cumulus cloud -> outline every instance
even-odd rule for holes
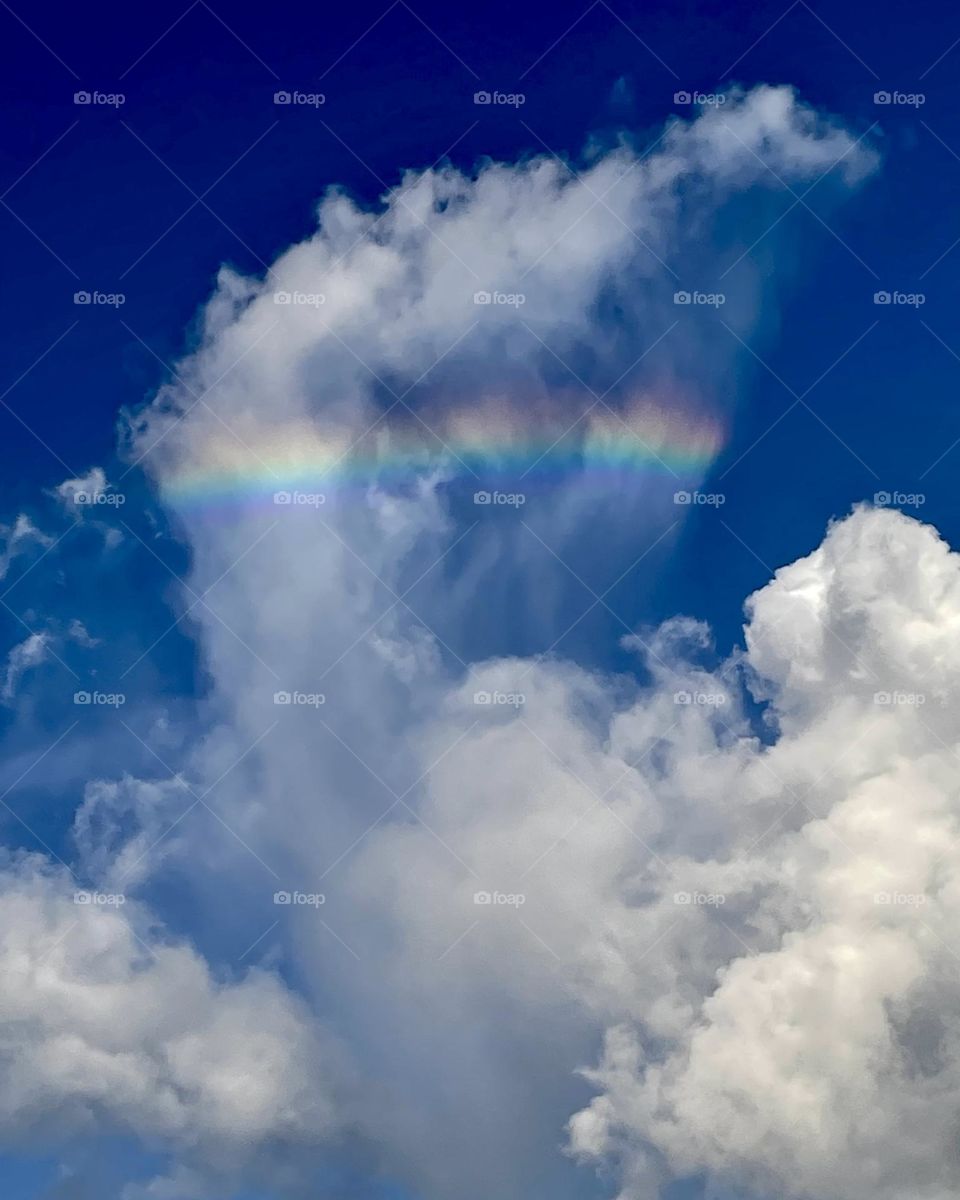
[[[195,950],[153,942],[144,965],[128,911],[75,910],[44,873],[8,873],[0,904],[10,904],[13,961],[48,958],[6,984],[12,1029],[29,1013],[8,1123],[53,1109],[66,1128],[102,1116],[173,1144],[185,1159],[147,1195],[195,1190],[238,1147],[323,1141],[345,1117],[368,1165],[432,1196],[574,1197],[586,1186],[572,1155],[615,1176],[626,1200],[690,1174],[816,1197],[904,1194],[897,1148],[913,1135],[911,1194],[935,1200],[950,1118],[923,1121],[932,1097],[950,1095],[953,1045],[936,1007],[955,1002],[938,936],[949,942],[950,723],[932,697],[952,696],[957,563],[932,531],[890,512],[859,511],[750,600],[745,653],[713,663],[708,629],[681,616],[651,634],[616,628],[636,669],[619,675],[561,657],[553,648],[592,600],[581,594],[571,618],[547,572],[600,547],[606,585],[675,524],[674,486],[699,483],[719,445],[743,338],[755,332],[768,265],[748,258],[727,277],[723,325],[673,302],[678,285],[707,290],[770,223],[771,183],[830,177],[842,193],[871,170],[875,157],[847,131],[803,107],[788,88],[760,88],[688,123],[674,122],[645,154],[625,139],[571,171],[553,158],[409,174],[373,214],[334,191],[321,202],[317,233],[283,254],[262,282],[222,271],[198,348],[152,405],[130,418],[128,453],[146,465],[192,557],[183,603],[206,674],[199,733],[166,773],[156,725],[135,732],[160,760],[155,777],[92,780],[76,817],[73,840],[86,878],[164,903],[171,879],[211,945],[281,954],[288,986],[263,973],[222,984]],[[478,515],[469,495],[519,444],[549,453],[569,434],[571,467],[556,485],[529,485],[529,508]],[[343,1067],[319,1048],[347,1042],[361,1103],[336,1104]],[[490,640],[534,630],[538,654],[484,653],[481,630]],[[300,485],[316,502],[275,504],[272,492]],[[879,902],[879,893],[927,896],[927,906]],[[523,304],[475,303],[475,292],[523,297]],[[314,900],[277,907],[275,890]],[[593,459],[614,467],[595,485]]]
[[[958,677],[947,633],[956,619],[960,561],[930,529],[898,514],[863,510],[832,529],[820,550],[786,569],[751,601],[747,660],[762,678],[781,731],[775,745],[750,755],[751,764],[766,764],[776,809],[741,786],[717,790],[716,802],[726,802],[725,843],[706,876],[727,901],[718,912],[735,938],[712,978],[698,985],[688,1016],[664,1043],[644,1021],[610,1029],[600,1067],[588,1075],[603,1093],[571,1122],[573,1146],[586,1158],[620,1157],[626,1172],[625,1196],[647,1194],[653,1154],[679,1173],[713,1172],[723,1182],[795,1196],[947,1197],[960,1185],[954,1135],[960,1068],[954,1013],[958,1002],[955,926],[960,849],[956,783],[957,746],[948,715],[957,701]]]
[[[75,890],[65,872],[46,869],[37,857],[5,862],[0,880],[0,962],[0,1051],[5,1082],[0,1121],[4,1142],[53,1140],[122,1129],[154,1142],[161,1138],[187,1154],[200,1153],[206,1162],[232,1167],[251,1150],[267,1142],[295,1144],[325,1137],[335,1120],[322,1083],[324,1067],[320,1044],[302,1008],[267,972],[253,971],[237,982],[215,981],[203,959],[187,946],[156,938],[148,915],[120,894]]]

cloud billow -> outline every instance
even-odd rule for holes
[[[696,494],[724,441],[744,339],[767,336],[760,304],[775,301],[752,256],[776,179],[851,190],[875,165],[874,153],[784,89],[760,87],[665,133],[645,154],[625,140],[572,172],[553,158],[411,173],[374,214],[330,191],[313,235],[282,254],[262,281],[222,271],[197,348],[154,402],[129,418],[126,454],[144,465],[192,558],[181,600],[209,686],[198,706],[200,728],[174,742],[177,777],[89,779],[73,830],[78,866],[97,888],[129,891],[132,903],[106,915],[107,966],[72,987],[154,1004],[158,1028],[78,1028],[76,1015],[54,1005],[15,1063],[57,1111],[92,1105],[100,1118],[166,1141],[190,1178],[227,1179],[238,1139],[248,1162],[272,1161],[277,1145],[363,1159],[424,1196],[576,1197],[615,1184],[624,1200],[646,1200],[678,1177],[803,1197],[943,1200],[959,1183],[948,1152],[957,1049],[942,1013],[957,1001],[949,963],[954,825],[948,709],[956,675],[948,632],[960,601],[956,559],[930,529],[891,511],[857,510],[749,600],[745,650],[717,662],[706,627],[680,615],[650,633],[615,625],[609,638],[636,667],[620,674],[564,653],[564,630],[612,580],[686,516],[674,493]],[[202,922],[207,957],[226,945],[279,967],[223,980],[186,944],[166,948],[140,922],[173,880]],[[65,879],[23,866],[7,872],[3,903],[28,890],[45,898],[43,946],[63,927]],[[94,1062],[120,1070],[124,1087],[96,1096]],[[49,1065],[65,1038],[81,1064],[67,1080]],[[144,934],[157,962],[137,970],[135,929]],[[51,950],[47,993],[72,966]],[[675,300],[677,293],[725,296],[722,306]],[[162,1005],[185,986],[194,1003]]]

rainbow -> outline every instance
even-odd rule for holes
[[[335,494],[378,487],[389,489],[414,486],[419,481],[452,482],[459,479],[476,486],[521,489],[576,478],[606,489],[624,484],[631,478],[661,477],[674,483],[701,478],[723,445],[722,429],[716,420],[671,409],[637,405],[618,414],[598,406],[578,419],[567,420],[516,411],[504,405],[466,412],[449,411],[436,418],[405,415],[403,421],[377,421],[363,434],[325,430],[313,421],[289,422],[263,429],[216,430],[161,480],[164,497],[179,508],[231,509],[272,502],[277,491]]]

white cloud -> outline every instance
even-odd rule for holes
[[[0,539],[2,539],[2,550],[0,550],[0,579],[5,578],[15,557],[24,552],[27,547],[34,544],[47,548],[52,545],[53,539],[46,535],[34,525],[28,516],[20,513],[12,526],[0,526]]]
[[[117,903],[116,895],[76,892],[66,873],[44,869],[38,857],[5,863],[0,878],[0,1051],[5,1083],[0,1108],[0,1129],[8,1146],[22,1139],[53,1140],[120,1128],[152,1141],[162,1138],[185,1155],[201,1154],[205,1164],[232,1170],[263,1143],[297,1145],[326,1137],[335,1119],[323,1084],[324,1066],[321,1046],[300,1005],[269,974],[254,970],[237,982],[216,982],[202,958],[188,946],[158,939],[151,930],[149,915],[134,903]]]
[[[84,911],[76,938],[50,881],[7,879],[12,962],[47,953],[22,987],[15,972],[7,984],[8,1029],[32,1014],[14,1068],[8,1125],[55,1106],[68,1127],[90,1112],[184,1147],[189,1162],[152,1190],[168,1196],[241,1145],[323,1140],[340,1117],[362,1143],[367,1160],[430,1197],[572,1197],[583,1181],[557,1149],[572,1113],[572,1148],[618,1175],[627,1198],[675,1174],[698,1173],[859,1200],[852,1147],[870,1158],[873,1193],[897,1200],[899,1143],[919,1132],[932,1092],[953,1087],[936,1055],[953,1053],[936,1031],[915,987],[930,966],[938,998],[953,999],[944,963],[903,905],[874,905],[874,892],[932,887],[934,856],[950,842],[949,753],[925,727],[950,744],[949,711],[874,703],[876,691],[952,693],[957,566],[933,533],[892,513],[859,512],[752,599],[746,658],[702,668],[707,631],[684,618],[633,642],[649,683],[592,672],[553,656],[473,661],[469,638],[485,615],[545,630],[559,605],[521,522],[484,525],[455,566],[462,523],[441,483],[455,465],[417,422],[460,444],[497,427],[517,436],[572,421],[581,395],[551,351],[604,391],[677,319],[675,267],[699,287],[747,249],[752,208],[732,232],[717,215],[782,178],[812,181],[836,165],[846,187],[873,167],[873,154],[780,89],[761,88],[689,124],[675,123],[646,157],[625,144],[594,158],[575,179],[551,158],[482,168],[474,179],[446,167],[408,176],[377,218],[335,192],[322,202],[318,233],[281,256],[264,284],[224,271],[207,312],[204,343],[154,405],[131,421],[132,452],[144,455],[190,546],[194,629],[209,682],[202,735],[175,765],[183,780],[98,780],[89,785],[74,828],[82,863],[95,879],[136,888],[175,878],[183,905],[201,911],[210,937],[249,946],[276,918],[274,887],[325,893],[324,911],[283,911],[275,934],[313,1018],[270,976],[219,985],[193,950],[157,945],[144,967],[126,913]],[[573,435],[580,451],[638,410],[661,451],[681,432],[701,451],[690,478],[707,469],[715,384],[734,368],[739,344],[714,321],[684,321],[643,368]],[[674,518],[672,479],[654,481],[632,507],[614,488],[615,515],[601,526],[576,474],[550,494],[538,529],[548,543],[622,536],[633,557]],[[342,483],[317,510],[208,503],[210,481],[272,492],[271,478],[332,453],[374,464],[356,488]],[[744,337],[756,326],[762,273],[745,262],[730,277],[725,320]],[[350,1045],[361,1096],[332,1111],[343,1069],[317,1049],[327,1027]],[[413,416],[395,409],[360,454],[349,445],[402,392],[429,373]],[[780,734],[770,747],[754,735],[743,680],[770,699]],[[524,291],[523,330],[510,306],[474,306],[476,290]],[[378,469],[394,456],[416,466],[417,487],[397,488]],[[324,694],[324,704],[276,706],[276,691]],[[912,1149],[916,1196],[941,1200]],[[923,1129],[926,1150],[944,1147],[944,1116]],[[934,1069],[902,1066],[919,1039]],[[876,1115],[888,1077],[909,1084]],[[325,297],[322,303],[275,303],[275,292]],[[810,1133],[833,1122],[829,1155]],[[476,904],[476,892],[503,893],[505,904]],[[478,706],[477,691],[514,698]],[[949,912],[932,921],[949,941]]]
[[[689,1017],[654,1051],[645,1021],[611,1030],[600,1067],[589,1076],[603,1093],[572,1125],[574,1146],[587,1157],[620,1156],[630,1179],[640,1179],[652,1147],[674,1172],[713,1172],[723,1181],[796,1197],[947,1197],[960,1186],[952,1128],[960,1086],[960,1045],[951,1013],[960,998],[955,967],[960,825],[956,799],[957,745],[949,720],[960,686],[948,633],[960,614],[960,561],[928,528],[893,512],[861,511],[832,530],[820,550],[787,568],[752,600],[749,663],[763,675],[783,732],[775,745],[750,757],[768,770],[777,807],[757,803],[749,788],[724,789],[726,846],[714,849],[713,881],[728,896],[721,914],[750,948],[729,941],[714,979],[699,984]]]
[[[98,466],[94,466],[85,475],[65,480],[55,488],[55,493],[63,503],[72,507],[78,503],[83,504],[94,501],[105,492],[108,486],[104,470]]]
[[[0,698],[7,705],[13,700],[19,683],[26,670],[42,661],[45,657],[48,638],[45,633],[35,633],[30,635],[22,642],[13,647],[8,653],[0,693]]]
[[[755,324],[762,285],[744,252],[753,240],[748,216],[735,228],[718,225],[718,212],[742,194],[781,190],[782,184],[832,173],[850,187],[875,166],[875,154],[846,131],[799,104],[790,89],[760,87],[689,123],[673,121],[647,153],[624,142],[588,162],[576,175],[555,157],[539,156],[519,164],[490,163],[470,178],[449,166],[407,173],[401,186],[387,193],[379,216],[361,209],[339,191],[330,191],[319,205],[317,233],[280,255],[263,283],[224,270],[206,311],[205,346],[177,369],[190,390],[174,385],[133,422],[134,445],[167,484],[173,470],[240,461],[249,469],[277,442],[276,429],[307,420],[295,435],[348,445],[381,410],[386,386],[400,394],[420,379],[414,404],[447,437],[494,402],[521,425],[536,414],[561,425],[564,412],[583,413],[581,375],[604,393],[622,377],[609,402],[618,406],[649,391],[650,383],[681,379],[688,391],[708,390],[729,366],[737,344],[716,321],[693,321],[673,303],[677,288],[715,290],[724,265],[739,264],[725,280],[724,321],[743,335]],[[523,306],[474,304],[476,292],[522,294]],[[637,371],[637,360],[675,324],[679,329]],[[400,407],[379,434],[403,424]],[[762,208],[756,238],[772,224]]]

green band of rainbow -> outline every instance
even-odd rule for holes
[[[721,428],[714,420],[649,408],[620,416],[605,411],[565,427],[554,421],[535,429],[534,422],[509,413],[509,419],[488,414],[470,419],[447,419],[443,427],[376,428],[361,436],[325,434],[308,421],[234,436],[218,432],[161,483],[165,497],[178,507],[242,507],[271,499],[278,490],[337,493],[374,486],[401,487],[432,473],[446,479],[480,480],[486,484],[547,484],[579,477],[602,488],[631,476],[687,479],[702,475],[722,446]]]

